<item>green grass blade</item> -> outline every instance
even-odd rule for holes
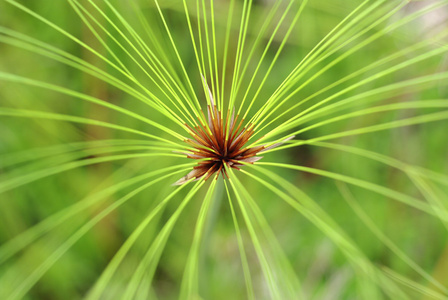
[[[403,261],[413,269],[424,278],[433,284],[442,291],[446,294],[448,294],[448,289],[445,287],[426,272],[410,258],[396,245],[377,227],[373,221],[361,207],[354,198],[347,186],[339,182],[338,187],[343,197],[352,209],[356,214],[377,238],[385,245],[396,255]]]
[[[227,170],[230,174],[229,182],[235,195],[239,205],[242,214],[249,232],[258,258],[267,284],[268,284],[269,290],[273,299],[281,299],[281,293],[275,279],[274,271],[271,267],[264,252],[257,234],[255,230],[254,225],[250,217],[248,212],[247,207],[240,193],[241,184],[237,180],[234,173],[229,167]]]
[[[8,298],[12,300],[17,299],[21,299],[27,292],[51,267],[61,256],[65,253],[83,236],[93,227],[106,216],[136,195],[149,187],[155,183],[180,172],[175,172],[170,174],[160,177],[145,184],[134,190],[107,207],[97,214],[97,215],[87,222],[66,241],[58,247],[58,249],[54,252],[37,268],[26,278],[21,283],[12,293]]]
[[[272,166],[307,172],[334,179],[343,182],[366,189],[387,197],[398,201],[409,206],[417,209],[430,215],[438,215],[433,211],[432,207],[416,198],[407,195],[385,187],[370,182],[344,175],[323,170],[307,167],[288,164],[265,162],[257,162],[257,165],[261,165]],[[448,215],[444,215],[442,220],[448,220]]]
[[[90,195],[76,203],[63,209],[59,212],[54,214],[17,236],[0,247],[0,265],[8,259],[32,243],[44,234],[61,225],[69,219],[75,216],[96,204],[100,203],[116,192],[155,176],[178,169],[182,172],[193,164],[184,164],[160,169],[137,176],[126,180],[122,180],[121,182],[108,187],[100,191]]]
[[[228,185],[226,180],[224,182],[225,186],[227,195],[229,202],[229,206],[231,210],[232,217],[237,237],[238,245],[243,271],[245,282],[247,293],[247,298],[251,300],[255,300],[253,285],[249,265],[247,258],[243,240],[241,235],[241,231],[238,222],[234,207],[232,202]]]
[[[175,212],[173,213],[152,244],[150,248],[140,262],[135,272],[130,280],[124,293],[121,299],[131,299],[137,290],[146,273],[151,283],[156,268],[164,247],[171,232],[174,226],[183,210],[198,190],[204,183],[204,181],[200,180],[192,187]]]
[[[266,169],[256,166],[252,166],[253,169],[257,169],[274,181],[276,186],[273,185],[255,175],[248,173],[246,174],[260,182],[264,186],[275,193],[288,204],[312,222],[316,226],[337,245],[351,263],[354,269],[360,276],[368,278],[377,284],[377,286],[391,297],[399,299],[407,299],[407,297],[397,288],[393,282],[387,281],[378,270],[364,255],[348,237],[344,233],[339,227],[317,204],[317,203],[295,186],[291,184],[284,179]],[[282,187],[284,190],[289,192],[293,197],[290,196],[275,186]]]
[[[200,246],[203,236],[206,219],[209,214],[210,207],[213,193],[214,193],[216,185],[216,180],[213,180],[208,188],[199,212],[195,228],[192,244],[188,255],[183,277],[179,299],[194,299],[200,297],[199,288],[199,266]]]

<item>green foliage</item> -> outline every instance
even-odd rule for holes
[[[81,0],[47,1],[6,0],[0,3],[0,271],[0,299],[430,299],[448,298],[448,158],[447,1],[323,0],[263,1],[247,0],[150,0]],[[225,119],[234,112],[255,130],[247,147],[268,146],[260,161],[244,164],[239,171],[227,166],[205,182],[204,178],[178,186],[173,184],[198,164],[185,156],[194,149],[185,140],[191,136],[188,127],[203,126],[208,123],[206,109],[215,103]]]

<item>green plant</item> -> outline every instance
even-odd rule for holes
[[[1,107],[0,218],[0,298],[5,299],[277,299],[444,299],[448,296],[446,232],[447,226],[447,117],[447,1],[317,1],[209,1],[129,1],[111,0],[23,1],[7,0],[0,4],[0,87]],[[224,144],[232,134],[240,143],[231,156],[213,153],[213,146],[231,149]],[[219,163],[206,162],[198,174],[190,170],[198,163],[185,156],[193,158],[215,157]],[[217,125],[220,117],[235,126]]]

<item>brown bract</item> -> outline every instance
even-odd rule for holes
[[[249,124],[243,127],[243,119],[238,122],[238,116],[235,117],[235,111],[233,110],[232,114],[228,113],[225,122],[222,115],[215,104],[211,93],[209,89],[210,103],[212,104],[207,106],[208,120],[206,125],[199,119],[199,126],[193,127],[185,124],[192,138],[184,140],[196,150],[186,154],[188,158],[200,160],[190,173],[178,180],[174,185],[180,185],[185,183],[194,178],[198,180],[203,177],[206,180],[214,174],[218,176],[221,172],[225,178],[229,176],[226,168],[233,168],[238,170],[244,163],[248,163],[252,164],[263,157],[257,156],[260,152],[268,150],[273,148],[294,137],[291,137],[279,143],[269,146],[263,145],[249,148],[244,146],[254,133],[253,129],[255,125]],[[201,110],[202,115],[205,117]]]

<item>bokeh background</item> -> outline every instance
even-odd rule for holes
[[[86,296],[112,258],[135,229],[174,188],[171,184],[186,173],[177,173],[141,192],[103,218],[59,257],[55,253],[86,224],[110,205],[140,185],[135,184],[99,197],[96,193],[148,172],[189,162],[186,158],[166,156],[132,157],[132,154],[150,153],[144,137],[128,132],[87,124],[34,117],[0,116],[0,254],[0,289],[7,299],[35,274],[46,260],[57,257],[55,262],[24,295],[24,299],[78,299]],[[115,86],[47,55],[40,43],[59,49],[126,82],[131,81],[81,44],[85,45],[108,60],[114,60],[113,52],[143,86],[168,104],[167,96],[144,73],[134,61],[143,62],[128,45],[124,51],[113,40],[127,42],[88,1],[78,1],[99,23],[94,25],[104,45],[82,20],[68,1],[17,1],[30,11],[25,11],[3,0],[0,4],[0,107],[56,113],[97,120],[153,134],[172,140],[171,136],[134,119],[99,105],[80,100],[75,94],[65,94],[16,78],[12,74],[72,90],[130,110],[185,135],[180,128],[165,116]],[[444,286],[448,286],[448,255],[446,223],[431,215],[368,189],[339,183],[334,179],[307,172],[269,168],[304,192],[332,218],[375,267],[390,269],[406,278],[445,295],[443,290],[432,285],[389,249],[362,220],[362,214],[350,205],[349,196],[391,241],[416,264]],[[344,77],[391,55],[397,54],[396,58],[360,74],[341,84],[322,93],[309,102],[274,121],[271,126],[278,125],[314,104],[372,76],[378,77],[335,98],[334,102],[365,93],[355,104],[300,125],[304,127],[347,113],[379,105],[448,98],[448,86],[443,78],[368,96],[368,91],[410,79],[448,71],[448,57],[445,51],[415,63],[409,63],[415,57],[446,46],[448,7],[442,6],[386,34],[347,57],[310,82],[285,105],[277,114]],[[332,139],[332,143],[364,149],[430,170],[440,181],[425,181],[423,186],[403,172],[386,164],[348,152],[317,145],[304,145],[266,154],[263,161],[281,162],[325,170],[382,186],[426,202],[433,196],[446,210],[447,200],[448,140],[447,135],[448,121],[444,120]],[[359,276],[353,265],[328,236],[260,183],[238,172],[238,177],[260,208],[300,281],[305,299],[370,299],[389,299],[388,295],[374,282]],[[199,282],[202,299],[246,299],[246,291],[234,226],[223,182],[219,178],[201,247]],[[334,28],[359,5],[359,0],[315,1],[310,0],[294,27],[249,116],[259,109],[297,64]],[[177,299],[199,211],[207,189],[202,187],[180,216],[163,250],[151,286],[143,279],[135,299]],[[153,1],[117,1],[110,1],[180,82],[187,84]],[[178,207],[190,188],[184,188],[147,226],[116,271],[103,295],[103,299],[118,299],[124,292],[132,275],[163,226]],[[384,2],[378,1],[378,8],[334,43],[342,48],[314,66],[291,90],[298,86],[349,50],[398,21],[439,1],[412,1],[356,39],[349,38],[387,13]],[[159,2],[199,100],[205,105],[205,99],[181,0]],[[297,135],[296,139],[303,140],[441,111],[440,107],[419,109],[405,109],[364,115],[321,126]],[[286,4],[281,4],[265,33],[260,31],[275,1],[253,1],[247,36],[247,49],[260,37],[237,98],[241,99]],[[257,299],[270,299],[249,234],[240,213],[238,215]],[[287,16],[261,64],[255,82],[260,83],[280,47],[300,3]],[[235,1],[235,14],[231,27],[225,87],[229,87],[237,46],[238,28],[244,1]],[[221,66],[229,1],[214,1],[218,59]],[[60,166],[118,154],[130,154],[130,158],[78,167],[53,173]],[[434,299],[420,294],[391,276],[390,281],[396,283],[410,299]],[[104,1],[93,2],[121,27],[119,20]],[[62,223],[53,223],[48,231],[39,232],[42,221],[66,216]],[[198,25],[196,3],[187,0],[194,29]],[[74,37],[79,43],[29,13],[40,15]],[[96,203],[78,210],[69,210],[86,199],[96,199]],[[387,68],[408,62],[408,67],[380,76]],[[408,53],[402,51],[423,41],[422,47]],[[248,100],[255,95],[256,85],[248,93]],[[100,30],[102,25],[114,35],[110,36]],[[146,29],[139,20],[143,16],[148,22]],[[404,3],[396,0],[394,8]],[[149,75],[155,73],[144,66]],[[269,247],[268,238],[263,245]]]

